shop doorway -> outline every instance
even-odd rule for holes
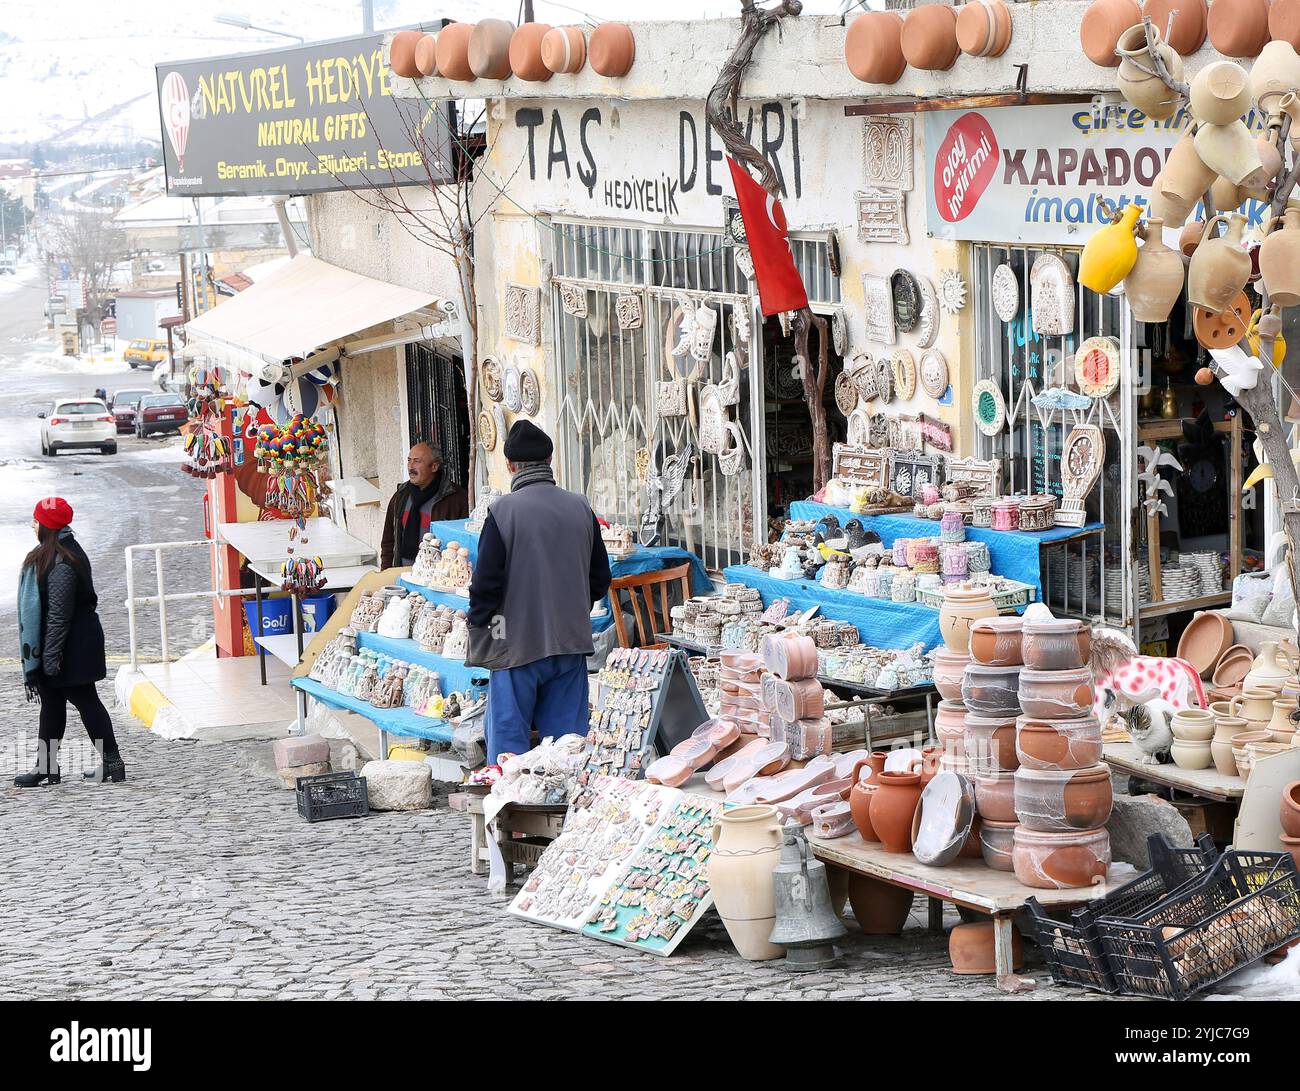
[[[437,441],[441,444],[445,465],[455,481],[468,489],[469,441],[469,421],[463,358],[437,351],[424,344],[415,343],[406,346],[406,376],[408,435],[410,443]]]

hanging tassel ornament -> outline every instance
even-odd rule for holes
[[[290,516],[295,524],[290,530],[288,556],[281,569],[282,590],[302,596],[314,593],[325,584],[324,567],[320,557],[305,555],[308,544],[307,520],[317,514],[321,494],[325,491],[318,478],[318,471],[325,461],[328,449],[327,432],[321,424],[308,416],[299,413],[282,425],[267,424],[259,428],[254,449],[259,471],[270,475],[265,502]]]
[[[188,421],[183,430],[185,435],[184,448],[186,459],[181,468],[184,473],[197,478],[210,479],[233,469],[231,446],[229,439],[221,433],[227,394],[225,384],[226,377],[220,368],[198,367],[190,371],[191,395],[187,403]]]

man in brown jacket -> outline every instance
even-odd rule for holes
[[[444,471],[441,448],[435,443],[420,442],[411,447],[407,459],[408,481],[397,488],[387,508],[381,542],[381,569],[413,565],[421,540],[431,522],[468,518],[468,494]]]

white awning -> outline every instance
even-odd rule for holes
[[[353,273],[307,254],[300,254],[244,291],[190,321],[185,327],[190,341],[213,342],[250,353],[271,363],[295,357],[304,357],[317,348],[438,303],[438,297]]]

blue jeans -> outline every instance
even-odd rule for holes
[[[487,763],[495,763],[501,753],[523,753],[531,749],[531,730],[535,727],[540,738],[555,737],[565,734],[586,735],[588,728],[588,680],[586,658],[582,653],[549,657],[518,667],[495,670],[490,674],[486,732]]]

